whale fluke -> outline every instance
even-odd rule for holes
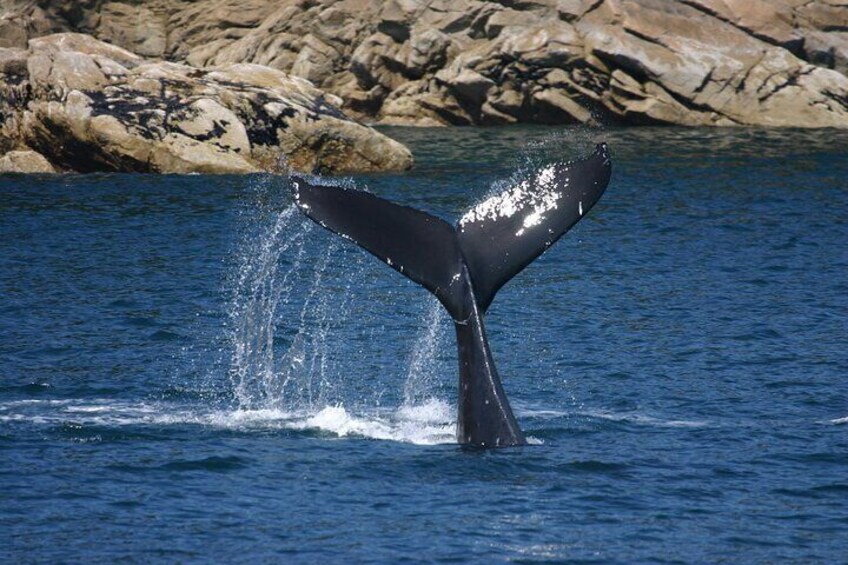
[[[292,182],[293,195],[298,206],[306,215],[324,227],[356,243],[399,272],[425,287],[437,297],[454,318],[462,317],[462,296],[457,280],[463,260],[454,228],[444,220],[410,207],[398,205],[364,191],[333,186],[311,184],[297,177]]]
[[[316,184],[298,177],[292,179],[294,201],[305,214],[324,227],[355,242],[399,272],[425,287],[439,299],[454,320],[457,337],[460,371],[457,437],[460,443],[484,447],[519,445],[527,443],[516,422],[495,367],[485,334],[483,316],[500,288],[541,254],[582,218],[601,197],[611,177],[611,159],[606,144],[599,144],[587,159],[546,166],[522,182],[474,206],[453,226],[434,216],[410,207],[398,205],[364,191]]]
[[[461,217],[457,225],[459,243],[463,256],[469,267],[481,311],[485,312],[500,288],[546,250],[580,220],[598,201],[606,188],[611,174],[611,160],[606,144],[599,144],[593,154],[586,160],[553,164],[539,170],[530,178],[478,204]]]

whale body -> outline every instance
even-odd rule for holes
[[[513,414],[495,366],[486,336],[483,318],[499,289],[547,249],[588,213],[605,191],[611,176],[611,159],[607,145],[601,142],[589,157],[581,160],[552,164],[538,170],[527,179],[471,208],[454,225],[420,210],[396,204],[365,191],[318,184],[301,177],[292,178],[292,193],[297,206],[309,217],[324,227],[354,242],[393,268],[433,293],[452,317],[456,331],[459,365],[457,440],[460,444],[486,448],[524,445],[527,441]]]

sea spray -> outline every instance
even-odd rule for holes
[[[427,309],[421,317],[423,325],[417,336],[411,352],[407,377],[404,383],[403,393],[404,407],[414,407],[422,404],[438,395],[441,381],[438,376],[448,370],[438,355],[447,344],[446,333],[446,323],[447,317],[441,304],[433,298],[429,297]]]
[[[284,355],[276,379],[280,384],[277,394],[268,399],[275,406],[313,409],[326,394],[321,385],[325,382],[328,360],[328,320],[331,315],[327,294],[324,290],[324,281],[332,255],[338,246],[332,242],[324,251],[321,258],[313,267],[309,289],[300,310],[298,327],[289,347]],[[339,300],[344,300],[344,296],[340,296]]]
[[[274,394],[275,375],[274,354],[275,312],[283,293],[291,290],[288,284],[291,273],[295,272],[303,255],[303,237],[312,227],[302,221],[291,204],[277,215],[276,221],[242,252],[235,292],[230,306],[230,337],[233,351],[232,364],[230,374],[236,399],[240,407],[252,408],[262,405]],[[278,263],[282,255],[292,250],[293,259],[288,270],[282,273],[278,273]]]
[[[231,297],[228,310],[228,340],[231,353],[229,377],[234,405],[229,413],[234,424],[266,420],[269,425],[298,429],[317,428],[340,435],[352,434],[427,443],[451,440],[454,415],[444,396],[445,376],[452,375],[452,348],[444,355],[447,320],[440,305],[415,289],[397,288],[402,283],[380,277],[379,266],[355,247],[313,231],[313,224],[296,213],[287,199],[287,185],[274,181],[256,186],[256,194],[242,214],[245,235],[241,238],[230,280]],[[372,323],[385,306],[398,309],[390,327]],[[371,278],[375,283],[369,296],[351,290]],[[379,344],[387,331],[399,337],[387,348]],[[216,414],[215,420],[227,420],[226,409]],[[400,352],[406,363],[391,363]]]
[[[287,184],[263,183],[256,187],[257,195],[250,201],[253,208],[243,211],[245,235],[241,238],[231,281],[227,336],[231,353],[229,376],[236,409],[244,410],[271,409],[293,410],[318,408],[342,400],[338,390],[345,371],[334,343],[341,337],[329,333],[347,319],[351,284],[361,276],[361,254],[355,249],[355,259],[350,261],[350,251],[342,250],[337,242],[310,236],[314,225],[301,216],[287,200]],[[286,202],[280,202],[280,194],[286,195]]]

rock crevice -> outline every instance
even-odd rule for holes
[[[362,0],[97,0],[70,3],[57,0],[0,0],[9,43],[60,30],[83,31],[141,54],[202,67],[249,63],[263,65],[304,78],[341,100],[342,108],[360,119],[387,124],[431,125],[498,124],[522,122],[559,123],[603,121],[626,124],[743,125],[811,127],[848,127],[848,115],[838,101],[848,93],[848,3],[844,0],[507,0],[389,0],[381,3]]]
[[[28,50],[0,49],[0,136],[3,140],[2,152],[25,146],[42,154],[60,169],[80,171],[122,171],[176,173],[241,173],[277,170],[282,156],[288,168],[298,171],[331,173],[406,169],[412,164],[411,155],[404,146],[351,119],[306,80],[255,64],[230,64],[199,69],[185,64],[146,60],[141,56],[82,34],[60,33],[30,40]]]

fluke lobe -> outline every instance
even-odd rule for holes
[[[390,202],[365,191],[315,184],[296,176],[292,182],[293,198],[304,213],[322,226],[354,242],[396,270],[431,291],[450,313],[455,325],[459,358],[459,390],[457,437],[459,443],[482,447],[523,446],[527,441],[516,421],[498,376],[485,333],[483,317],[499,289],[561,237],[591,209],[603,193],[611,177],[611,160],[607,145],[601,143],[587,159],[546,166],[519,184],[480,203],[468,211],[455,226],[422,211]]]

